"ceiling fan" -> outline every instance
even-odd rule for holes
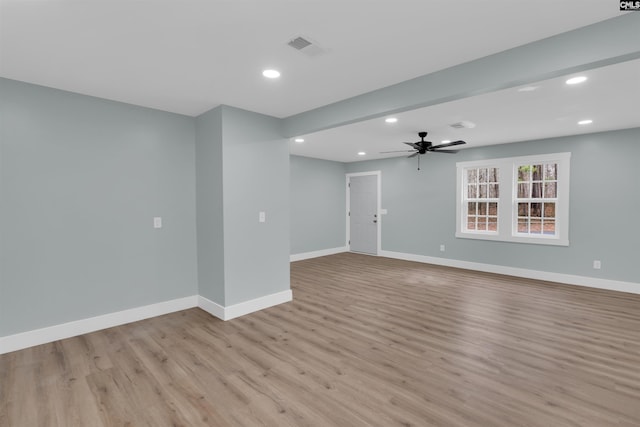
[[[438,145],[431,145],[433,143],[424,139],[427,135],[426,131],[418,132],[418,135],[421,139],[421,141],[413,142],[403,142],[413,148],[410,150],[401,150],[382,152],[381,153],[410,152],[414,153],[407,157],[410,158],[418,156],[418,171],[420,169],[420,158],[419,156],[428,152],[456,154],[459,150],[443,150],[442,148],[459,145],[466,144],[466,142],[461,140],[443,143]]]

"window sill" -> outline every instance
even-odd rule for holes
[[[569,246],[569,240],[555,237],[533,237],[511,236],[503,236],[493,233],[485,233],[479,232],[475,233],[463,232],[457,232],[455,235],[456,238],[470,239],[475,240],[483,240],[498,241],[512,243],[517,243],[554,246]]]

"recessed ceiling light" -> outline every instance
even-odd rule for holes
[[[294,142],[299,143],[303,143],[305,140],[302,138],[296,138],[295,137]]]
[[[273,79],[280,77],[280,72],[276,70],[272,69],[267,69],[262,72],[263,76],[268,78]]]
[[[586,120],[582,120],[577,123],[580,125],[585,125],[590,124],[594,121],[590,119],[584,119]]]
[[[399,120],[397,118],[393,117],[388,117],[390,118],[386,118],[385,121],[387,123],[395,123]]]
[[[567,80],[566,79],[566,84],[571,85],[582,83],[587,80],[587,77],[585,76],[579,76],[571,78]]]
[[[525,87],[520,88],[516,91],[521,92],[530,92],[535,91],[540,88],[538,87],[540,86],[527,86]]]
[[[449,140],[442,140],[441,143],[448,143],[452,141]]]
[[[361,151],[357,153],[359,156],[363,156],[366,155],[366,152]]]

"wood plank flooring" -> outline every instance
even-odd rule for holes
[[[294,301],[224,323],[198,309],[187,310],[0,356],[0,426],[279,426],[614,426],[623,427],[640,426],[640,296],[536,281],[347,253],[291,263]]]

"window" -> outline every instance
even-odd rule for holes
[[[539,234],[556,235],[556,226],[557,182],[557,174],[558,164],[553,162],[541,164],[522,164],[516,166],[517,180],[516,208],[517,212],[517,225],[516,232],[520,235],[534,235]]]
[[[569,166],[570,152],[546,155],[497,159],[458,163],[457,210],[457,237],[557,245],[568,245]]]
[[[465,226],[467,231],[493,232],[497,232],[498,222],[499,182],[498,180],[499,172],[498,168],[468,168],[465,173],[466,181],[465,186],[466,190],[465,195],[464,206],[466,209],[465,217],[466,221]]]

